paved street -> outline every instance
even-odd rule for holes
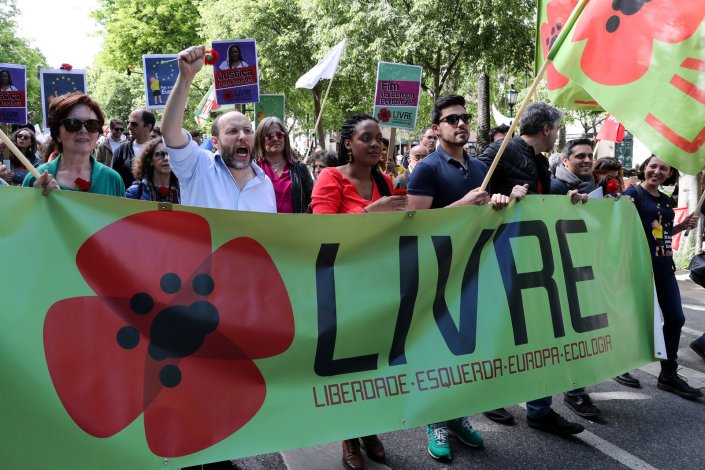
[[[588,388],[593,399],[602,411],[604,418],[595,422],[578,417],[564,405],[559,397],[554,397],[554,408],[561,414],[584,425],[587,430],[573,438],[561,438],[527,427],[524,410],[520,405],[509,408],[517,419],[517,424],[509,427],[497,424],[480,415],[472,417],[472,422],[485,438],[485,446],[481,449],[468,449],[452,438],[454,457],[452,462],[436,462],[426,454],[424,428],[418,428],[380,435],[388,453],[388,467],[370,462],[369,469],[430,469],[434,470],[475,468],[490,469],[545,469],[568,468],[591,469],[692,469],[703,468],[705,457],[703,422],[705,418],[705,400],[689,401],[656,388],[656,377],[660,369],[658,363],[652,363],[632,373],[642,382],[642,389],[633,389],[622,386],[611,380]],[[705,330],[705,290],[691,282],[682,272],[678,274],[686,317],[686,326],[683,331],[679,360],[682,367],[680,373],[688,378],[690,385],[705,389],[705,363],[687,345]],[[340,444],[336,442],[316,447],[260,456],[236,461],[241,470],[332,470],[342,469]],[[301,423],[301,431],[306,432],[306,423]]]

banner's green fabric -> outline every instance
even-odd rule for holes
[[[485,206],[401,213],[346,215],[280,215],[174,207],[158,211],[159,204],[62,191],[44,198],[38,190],[0,187],[0,238],[3,242],[1,298],[0,381],[2,385],[0,453],[6,468],[170,468],[298,447],[427,424],[594,384],[653,360],[653,296],[650,261],[642,226],[631,201],[604,199],[573,207],[564,196],[532,196],[498,213]]]
[[[579,86],[596,100],[603,109],[614,116],[652,152],[671,165],[688,174],[696,174],[705,167],[705,88],[703,78],[705,67],[702,44],[705,39],[705,2],[685,2],[674,0],[654,0],[650,2],[614,2],[607,0],[591,0],[570,31],[569,39],[557,51],[553,63],[558,73],[570,80],[570,86]],[[549,17],[552,6],[558,0],[551,0],[548,5]]]

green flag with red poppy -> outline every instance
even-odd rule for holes
[[[417,426],[504,406],[603,381],[654,360],[653,331],[661,328],[654,319],[650,258],[642,224],[630,200],[603,199],[574,207],[564,196],[532,196],[500,212],[477,206],[405,213],[341,215],[271,214],[203,209],[63,191],[44,196],[36,189],[1,187],[0,221],[5,249],[1,262],[0,355],[0,453],[5,468],[173,468],[306,446]]]
[[[705,40],[705,1],[687,2],[672,0],[634,0],[618,2],[607,0],[591,0],[569,32],[568,38],[555,53],[553,63],[557,73],[569,78],[569,86],[579,86],[595,99],[601,107],[614,116],[652,152],[671,165],[688,174],[697,174],[705,165],[705,58],[702,45]],[[557,0],[551,0],[546,7],[550,15],[552,5]]]
[[[535,55],[535,71],[539,70],[543,64],[551,48],[555,43],[560,33],[566,26],[570,16],[578,3],[578,0],[540,0],[538,4]],[[546,85],[548,92],[549,100],[557,106],[569,109],[601,109],[600,105],[581,87],[556,70],[554,64],[549,64],[546,71]]]

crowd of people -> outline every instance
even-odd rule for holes
[[[580,138],[567,143],[553,172],[544,154],[553,151],[563,113],[546,103],[531,103],[520,118],[520,136],[509,136],[506,126],[492,129],[490,145],[474,158],[466,152],[472,118],[462,96],[446,96],[435,101],[429,126],[421,131],[418,144],[412,146],[399,164],[387,155],[389,142],[384,138],[378,122],[368,114],[349,115],[341,128],[337,151],[318,149],[310,157],[310,167],[297,159],[292,150],[287,127],[279,118],[264,118],[255,129],[247,116],[234,110],[217,116],[211,127],[211,137],[200,146],[199,136],[183,129],[185,104],[193,77],[204,66],[204,47],[191,47],[179,53],[179,75],[168,100],[159,130],[153,113],[143,109],[133,110],[126,122],[118,118],[109,120],[109,134],[101,144],[97,143],[106,122],[99,105],[87,94],[73,93],[54,98],[48,113],[51,147],[40,151],[34,131],[20,127],[10,138],[41,175],[38,179],[26,171],[18,160],[11,156],[12,170],[0,165],[0,178],[7,184],[39,188],[46,194],[58,189],[201,207],[262,212],[340,214],[433,209],[472,205],[489,205],[499,211],[531,194],[551,194],[565,196],[574,204],[588,203],[588,195],[601,187],[605,196],[630,196],[639,213],[649,245],[658,301],[663,313],[667,358],[662,361],[657,387],[689,399],[703,395],[677,374],[677,355],[684,316],[674,270],[671,236],[696,227],[697,215],[689,214],[679,223],[674,223],[674,200],[660,189],[678,179],[678,171],[654,155],[640,165],[638,175],[640,183],[626,188],[621,163],[611,156],[594,161],[592,140]],[[483,445],[483,438],[465,415],[426,426],[427,451],[434,459],[451,459],[450,435],[471,448]],[[528,426],[559,435],[571,435],[583,432],[583,425],[565,419],[552,409],[552,396],[527,402]],[[342,460],[346,469],[363,469],[362,450],[373,460],[386,461],[384,445],[376,435],[347,439],[342,444]],[[601,413],[584,388],[565,392],[563,401],[580,416],[593,419]],[[490,179],[488,190],[479,189],[503,141],[508,139],[506,150]],[[515,418],[507,409],[485,411],[487,417],[501,424],[514,424]],[[640,382],[626,371],[614,380],[631,387],[640,387]],[[705,360],[705,336],[689,345]],[[229,461],[208,466],[230,468]],[[239,60],[235,50],[229,60]]]

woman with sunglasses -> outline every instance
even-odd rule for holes
[[[35,168],[42,162],[38,152],[38,144],[34,132],[27,128],[20,128],[10,135],[10,139]],[[21,185],[28,172],[28,171],[14,154],[10,152],[10,159],[11,167],[0,173],[0,177],[10,184],[16,186]]]
[[[313,181],[310,173],[306,165],[298,161],[294,160],[288,134],[283,123],[277,117],[267,117],[260,122],[255,133],[255,152],[257,163],[271,180],[274,187],[278,213],[305,213],[310,203]]]
[[[31,173],[24,179],[23,186],[41,187],[45,195],[57,187],[66,190],[79,191],[123,197],[125,196],[125,188],[119,173],[97,162],[93,156],[97,141],[104,123],[104,115],[96,101],[86,94],[75,92],[59,96],[52,100],[47,118],[51,136],[56,143],[59,154],[55,159],[36,168],[43,175],[37,180]]]
[[[135,180],[127,190],[125,196],[132,199],[172,203],[179,204],[180,200],[179,185],[178,180],[171,170],[168,154],[161,138],[155,138],[148,142],[138,158],[133,160],[133,173]]]

